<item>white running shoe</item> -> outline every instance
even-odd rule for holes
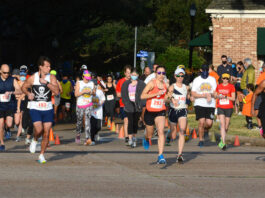
[[[31,141],[30,139],[26,138],[25,141],[25,145],[30,145]]]
[[[40,154],[39,157],[38,161],[41,165],[42,164],[46,163],[46,161],[43,154]]]
[[[98,133],[95,138],[95,140],[99,142],[100,141],[100,137]]]
[[[132,146],[133,142],[133,140],[131,139],[129,139],[128,144],[128,146]]]
[[[32,141],[29,148],[30,152],[31,153],[35,153],[36,149],[36,144],[37,146],[38,141],[32,140]]]

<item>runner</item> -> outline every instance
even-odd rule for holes
[[[60,103],[61,105],[61,109],[63,116],[63,120],[67,120],[67,121],[71,120],[71,114],[70,110],[71,106],[71,93],[73,90],[72,84],[71,83],[68,79],[68,75],[64,74],[63,77],[62,81],[60,82],[62,89],[62,93],[60,95],[61,99]]]
[[[26,94],[29,100],[31,100],[30,105],[30,115],[33,123],[34,129],[34,138],[31,143],[29,149],[31,153],[35,153],[36,149],[36,146],[38,142],[38,138],[42,137],[41,150],[38,160],[39,163],[46,163],[45,159],[44,154],[49,142],[49,133],[53,123],[54,115],[53,108],[51,100],[52,92],[56,95],[59,94],[59,90],[58,85],[56,79],[54,75],[50,75],[50,68],[51,62],[49,58],[42,55],[38,60],[39,71],[34,74],[28,78],[25,82],[22,87],[22,91]],[[33,91],[29,92],[29,90],[30,89]]]
[[[12,127],[13,120],[13,116],[15,112],[14,106],[15,102],[15,96],[13,95],[17,95],[21,94],[21,90],[19,85],[16,79],[10,76],[10,69],[8,65],[6,64],[2,64],[0,70],[0,143],[1,143],[0,147],[0,151],[4,151],[5,149],[4,139],[3,139],[5,123],[8,128]]]
[[[140,99],[141,94],[145,86],[144,82],[138,79],[139,74],[138,73],[135,68],[131,74],[131,78],[123,83],[121,92],[122,100],[125,106],[124,107],[124,112],[125,110],[127,117],[128,115],[128,130],[129,138],[128,145],[132,147],[133,148],[135,148],[137,143],[136,136],[138,129],[138,122],[141,114],[142,108],[144,101]]]
[[[97,85],[96,94],[92,99],[93,105],[91,120],[91,137],[92,143],[89,145],[95,145],[95,137],[100,130],[102,126],[103,114],[103,105],[106,99],[104,94],[100,85]]]
[[[217,85],[215,98],[219,99],[217,101],[217,114],[219,115],[220,123],[221,127],[220,128],[221,139],[218,145],[220,149],[225,150],[226,150],[226,146],[225,139],[228,129],[233,111],[233,103],[235,100],[235,88],[233,84],[230,84],[230,75],[227,73],[223,73],[222,76],[222,83],[218,85]]]
[[[128,143],[129,139],[128,134],[128,118],[126,112],[124,110],[124,105],[122,101],[121,94],[121,92],[122,86],[125,81],[130,79],[131,71],[132,70],[130,65],[126,65],[124,68],[124,73],[125,77],[119,80],[116,87],[116,91],[117,97],[121,98],[120,99],[119,104],[120,102],[120,110],[121,118],[124,122],[123,127],[124,125],[125,142],[126,143]]]
[[[57,122],[58,118],[57,114],[59,105],[60,105],[60,99],[61,101],[60,93],[61,95],[63,90],[62,89],[61,83],[57,80],[57,82],[59,89],[59,93],[60,94],[56,95],[51,96],[54,97],[54,121]],[[50,74],[55,76],[56,78],[57,72],[55,70],[51,70]]]
[[[164,66],[157,66],[156,69],[156,78],[149,82],[146,86],[141,95],[141,100],[147,99],[146,104],[146,109],[144,117],[144,120],[146,124],[146,131],[145,138],[143,138],[143,145],[146,150],[149,149],[149,139],[151,139],[153,134],[154,129],[153,125],[155,124],[158,131],[158,149],[159,153],[157,161],[158,164],[165,164],[166,162],[165,157],[164,159],[163,153],[165,141],[164,131],[166,111],[165,101],[165,97],[167,90],[167,86],[164,80],[166,74]]]
[[[106,97],[106,100],[104,105],[105,111],[107,117],[110,117],[112,123],[114,117],[115,105],[116,99],[115,101],[116,95],[116,86],[111,75],[108,75],[107,78],[106,89],[104,89]]]
[[[84,145],[91,145],[92,142],[91,137],[91,123],[90,123],[92,108],[93,103],[92,102],[92,94],[95,94],[95,86],[93,82],[91,80],[91,73],[87,70],[86,69],[83,73],[83,80],[78,81],[76,84],[75,92],[75,96],[77,99],[76,113],[77,117],[77,126],[76,131],[77,133],[75,141],[78,145],[80,143],[80,139],[82,127],[83,125],[83,120],[85,123],[85,127],[84,127],[86,138]]]
[[[192,87],[192,95],[195,99],[194,105],[195,109],[196,118],[199,122],[198,126],[199,134],[199,141],[200,139],[198,146],[203,147],[204,143],[204,132],[208,132],[208,130],[212,127],[213,119],[214,119],[215,103],[214,95],[216,88],[217,87],[215,78],[209,76],[209,66],[207,65],[202,65],[201,70],[201,76],[196,77],[193,82]]]
[[[176,72],[175,73],[176,83],[172,84],[169,88],[168,98],[170,99],[169,122],[170,120],[170,134],[168,134],[167,142],[170,142],[170,136],[173,140],[176,139],[177,133],[177,123],[179,126],[179,134],[178,149],[177,162],[181,164],[184,160],[182,154],[185,142],[185,137],[184,135],[186,130],[187,124],[187,106],[186,101],[188,92],[186,86],[183,82],[185,74],[184,70],[180,68],[179,68],[174,71]]]

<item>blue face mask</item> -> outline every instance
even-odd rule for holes
[[[259,71],[262,72],[263,68],[259,68]]]
[[[26,77],[24,76],[20,76],[20,80],[23,81],[27,80],[26,79]]]
[[[202,71],[201,76],[204,80],[205,79],[209,76],[209,72],[207,71]]]
[[[62,80],[62,81],[64,84],[67,83],[68,80]]]
[[[132,74],[131,79],[133,80],[137,80],[138,78],[138,76],[133,76]]]
[[[232,68],[235,68],[237,66],[234,64],[232,64]]]

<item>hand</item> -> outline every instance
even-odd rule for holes
[[[160,90],[157,94],[157,96],[160,96],[164,94],[164,90]]]
[[[10,96],[9,95],[13,92],[6,91],[5,94],[5,96],[6,98]]]
[[[35,95],[32,93],[28,93],[28,95],[27,95],[29,100],[33,100]]]
[[[44,78],[40,78],[39,81],[41,84],[47,84],[47,82]]]
[[[178,107],[179,105],[179,100],[175,99],[172,99],[172,101],[174,105],[174,107]]]
[[[207,94],[207,97],[206,98],[208,103],[210,103],[212,100],[211,94]]]

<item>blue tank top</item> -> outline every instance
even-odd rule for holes
[[[10,76],[11,77],[8,77],[4,82],[0,76],[0,94],[5,94],[5,92],[10,91],[15,91],[14,84],[13,86],[14,78]],[[16,108],[16,100],[14,95],[12,94],[9,102],[1,102],[0,100],[0,111],[4,111],[12,109],[13,110],[17,109]]]

